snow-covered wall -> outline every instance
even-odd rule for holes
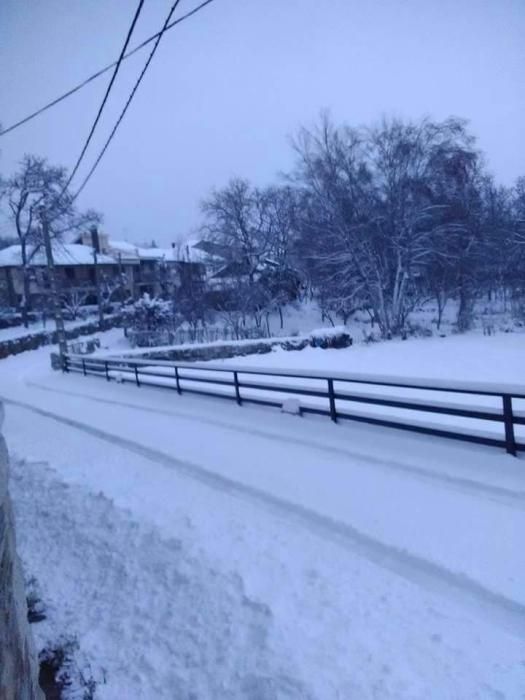
[[[42,700],[44,696],[38,685],[38,668],[31,634],[27,620],[27,609],[22,572],[16,552],[13,514],[8,489],[8,454],[5,441],[1,433],[3,416],[3,407],[0,402],[0,699],[5,700]]]
[[[0,339],[0,360],[12,355],[19,354],[26,351],[35,350],[42,346],[58,343],[58,336],[56,330],[52,329],[46,331],[30,332],[26,335],[5,340]],[[87,335],[92,335],[102,330],[107,330],[121,325],[122,319],[120,315],[115,314],[110,316],[105,317],[101,325],[98,321],[93,321],[76,326],[67,328],[65,332],[67,340],[75,339]]]

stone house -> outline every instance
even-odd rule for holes
[[[95,258],[92,248],[84,245],[56,242],[53,245],[53,254],[57,281],[63,293],[76,292],[86,296],[86,304],[91,296],[96,302],[96,281]],[[24,289],[24,272],[20,245],[12,245],[0,251],[0,299],[5,300],[6,306],[19,307],[23,301]],[[45,251],[42,247],[35,250],[29,247],[29,308],[43,307],[50,292],[50,288]],[[100,253],[96,261],[100,274],[112,277],[118,274],[118,263],[114,258]]]
[[[76,292],[85,299],[84,303],[97,303],[97,279],[107,287],[118,284],[119,288],[115,296],[121,299],[131,298],[136,299],[146,293],[155,296],[169,297],[186,284],[204,282],[206,272],[200,253],[190,246],[173,245],[168,248],[138,246],[132,243],[111,239],[107,234],[91,231],[72,238],[72,242],[53,242],[53,252],[58,286],[63,294]],[[24,275],[20,245],[13,245],[0,251],[0,306],[20,307],[23,301],[24,289]],[[38,309],[47,306],[46,299],[50,291],[45,252],[42,247],[29,253],[30,294],[29,308]]]

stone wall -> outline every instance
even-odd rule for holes
[[[248,342],[244,341],[237,342],[194,345],[181,346],[171,349],[152,351],[146,351],[140,354],[139,359],[157,359],[170,360],[182,362],[193,361],[204,361],[229,358],[254,354],[262,354],[271,352],[272,348],[275,346],[281,345],[281,341],[261,340]]]
[[[4,341],[0,341],[0,359],[27,351],[36,349],[42,346],[55,344],[58,342],[56,329],[47,331],[28,332],[28,335]],[[75,339],[81,336],[91,335],[101,330],[107,330],[121,325],[122,319],[120,315],[113,315],[105,318],[101,329],[98,321],[92,321],[72,328],[66,329],[66,338],[69,340]]]
[[[337,330],[333,331],[328,328],[328,331],[304,336],[250,340],[245,340],[182,345],[160,349],[143,350],[140,354],[133,352],[126,355],[125,351],[118,356],[141,359],[171,360],[180,362],[203,361],[231,358],[238,356],[269,353],[275,348],[281,348],[288,351],[299,351],[308,346],[322,348],[343,348],[351,346],[353,341],[348,333]],[[56,368],[60,368],[59,364]]]
[[[44,696],[38,685],[38,667],[32,638],[27,618],[27,609],[23,578],[15,546],[15,535],[13,513],[8,491],[8,456],[6,444],[1,432],[3,413],[3,407],[0,402],[0,700],[43,700]]]

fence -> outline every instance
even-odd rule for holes
[[[78,372],[120,382],[133,382],[139,387],[144,384],[175,390],[179,394],[185,392],[233,399],[240,405],[245,402],[280,407],[285,399],[301,397],[300,412],[329,416],[333,421],[350,420],[504,448],[513,455],[525,449],[525,434],[516,436],[516,426],[525,426],[525,388],[480,383],[429,381],[337,373],[301,372],[234,366],[212,366],[202,363],[179,363],[164,361],[85,357],[70,354],[65,356],[62,369],[66,372]],[[439,415],[440,423],[431,424],[421,419],[421,415],[426,419],[427,414]],[[374,408],[374,413],[363,412],[362,405]],[[488,425],[490,430],[480,430],[479,425]],[[472,396],[482,403],[472,405]]]
[[[125,334],[132,346],[145,347],[152,347],[168,345],[176,345],[206,343],[221,341],[259,339],[267,336],[262,328],[243,328],[236,330],[229,328],[204,327],[195,329],[180,329],[172,330],[166,329],[155,331],[137,331],[130,329],[125,330]]]

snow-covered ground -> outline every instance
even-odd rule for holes
[[[309,347],[297,352],[276,349],[270,354],[234,358],[225,362],[271,368],[306,369],[373,374],[384,374],[425,378],[525,384],[525,332],[501,333],[491,336],[484,336],[479,332],[444,337],[420,338],[411,338],[405,341],[398,339],[368,344],[359,344],[343,350],[325,350]]]
[[[525,462],[494,450],[358,425],[334,425],[320,417],[297,418],[259,407],[240,407],[220,400],[183,396],[160,389],[119,384],[50,372],[46,348],[0,362],[0,396],[7,401],[5,435],[14,458],[12,490],[19,526],[19,543],[27,574],[37,577],[50,617],[34,628],[40,646],[66,631],[80,640],[80,661],[99,682],[98,698],[361,699],[523,698],[525,683],[525,559],[522,543],[525,520]],[[305,368],[329,363],[329,369],[405,374],[517,382],[524,337],[510,334],[469,340],[452,338],[387,343],[338,351],[306,351],[257,356],[256,362],[282,364],[287,358]],[[441,372],[433,363],[441,356]]]
[[[502,440],[504,435],[502,391],[525,396],[525,375],[522,369],[525,352],[525,333],[517,332],[488,336],[474,332],[469,334],[433,338],[385,341],[369,345],[361,344],[340,351],[308,347],[300,351],[286,351],[276,346],[271,353],[241,357],[207,363],[192,363],[191,369],[179,369],[182,389],[197,391],[207,390],[234,398],[233,375],[217,372],[217,368],[237,370],[243,398],[279,402],[293,397],[305,409],[311,408],[329,411],[326,380],[312,378],[316,376],[333,376],[335,392],[340,392],[336,404],[339,415],[368,417],[409,422],[414,425],[452,430]],[[499,416],[499,420],[460,417],[456,415],[430,413],[420,410],[378,405],[359,401],[359,395],[366,399],[387,396],[390,400],[435,403],[461,410],[472,409]],[[357,377],[362,380],[365,375],[376,380],[386,378],[395,383],[419,383],[425,387],[440,383],[450,387],[468,384],[479,393],[452,394],[442,391],[379,386],[368,383],[354,384],[342,381],[342,377]],[[163,368],[162,362],[152,365],[150,360],[143,360],[140,371],[140,382],[176,388],[172,365]],[[121,350],[114,346],[114,337],[96,357],[118,357]],[[513,398],[514,413],[525,416],[525,399]],[[324,396],[299,395],[280,390],[287,388],[321,392]],[[135,382],[133,371],[109,373],[114,378]],[[525,443],[525,425],[516,425],[515,432],[518,442]],[[253,381],[262,386],[274,385],[272,389],[254,389]],[[495,392],[496,396],[484,396],[482,390]],[[125,354],[136,355],[142,353],[141,349]],[[278,375],[250,374],[259,371]],[[291,372],[303,376],[287,377]],[[230,381],[229,387],[219,382]],[[208,384],[201,383],[204,378]]]

